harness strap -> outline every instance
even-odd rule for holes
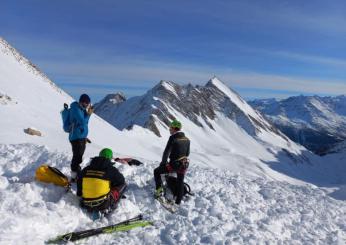
[[[83,204],[89,207],[95,207],[100,205],[108,198],[108,194],[100,198],[93,200],[87,200],[83,199]]]
[[[180,161],[184,159],[187,159],[187,156],[183,156],[179,158],[174,161]]]

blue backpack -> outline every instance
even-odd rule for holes
[[[61,112],[61,115],[63,123],[63,129],[66,133],[70,133],[72,129],[72,125],[70,121],[70,109],[66,103],[64,103],[64,108]]]

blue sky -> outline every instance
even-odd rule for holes
[[[346,1],[303,1],[299,0],[281,1],[277,0],[267,1],[222,1],[218,0],[174,1],[126,1],[104,0],[92,1],[2,0],[1,4],[0,27],[0,35],[39,67],[59,86],[76,98],[85,92],[91,95],[93,101],[98,101],[107,94],[122,91],[128,97],[142,94],[161,80],[170,80],[182,84],[205,84],[214,74],[247,99],[274,97],[282,98],[299,94],[337,95],[346,93]]]

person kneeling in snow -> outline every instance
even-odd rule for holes
[[[189,162],[188,158],[190,151],[190,140],[186,137],[184,133],[180,131],[182,126],[180,122],[176,120],[173,120],[170,125],[170,133],[171,135],[168,141],[165,149],[163,155],[162,160],[159,167],[154,170],[154,176],[156,187],[155,193],[155,197],[158,198],[163,195],[163,190],[162,185],[161,174],[176,172],[177,174],[177,184],[176,188],[177,192],[175,203],[179,205],[183,197],[184,193],[184,178]],[[168,163],[167,161],[169,156],[170,160]]]
[[[96,211],[107,213],[115,209],[119,200],[124,192],[126,187],[124,176],[114,167],[111,161],[113,158],[113,153],[111,149],[105,148],[99,153],[99,156],[92,159],[89,166],[85,167],[79,174],[77,180],[77,195],[81,197],[81,207],[86,209],[91,212]]]

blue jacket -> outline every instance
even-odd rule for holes
[[[72,130],[69,134],[69,140],[71,141],[80,139],[84,139],[87,137],[88,133],[88,122],[90,117],[84,108],[81,107],[78,102],[74,101],[70,106],[70,122],[72,126]]]

